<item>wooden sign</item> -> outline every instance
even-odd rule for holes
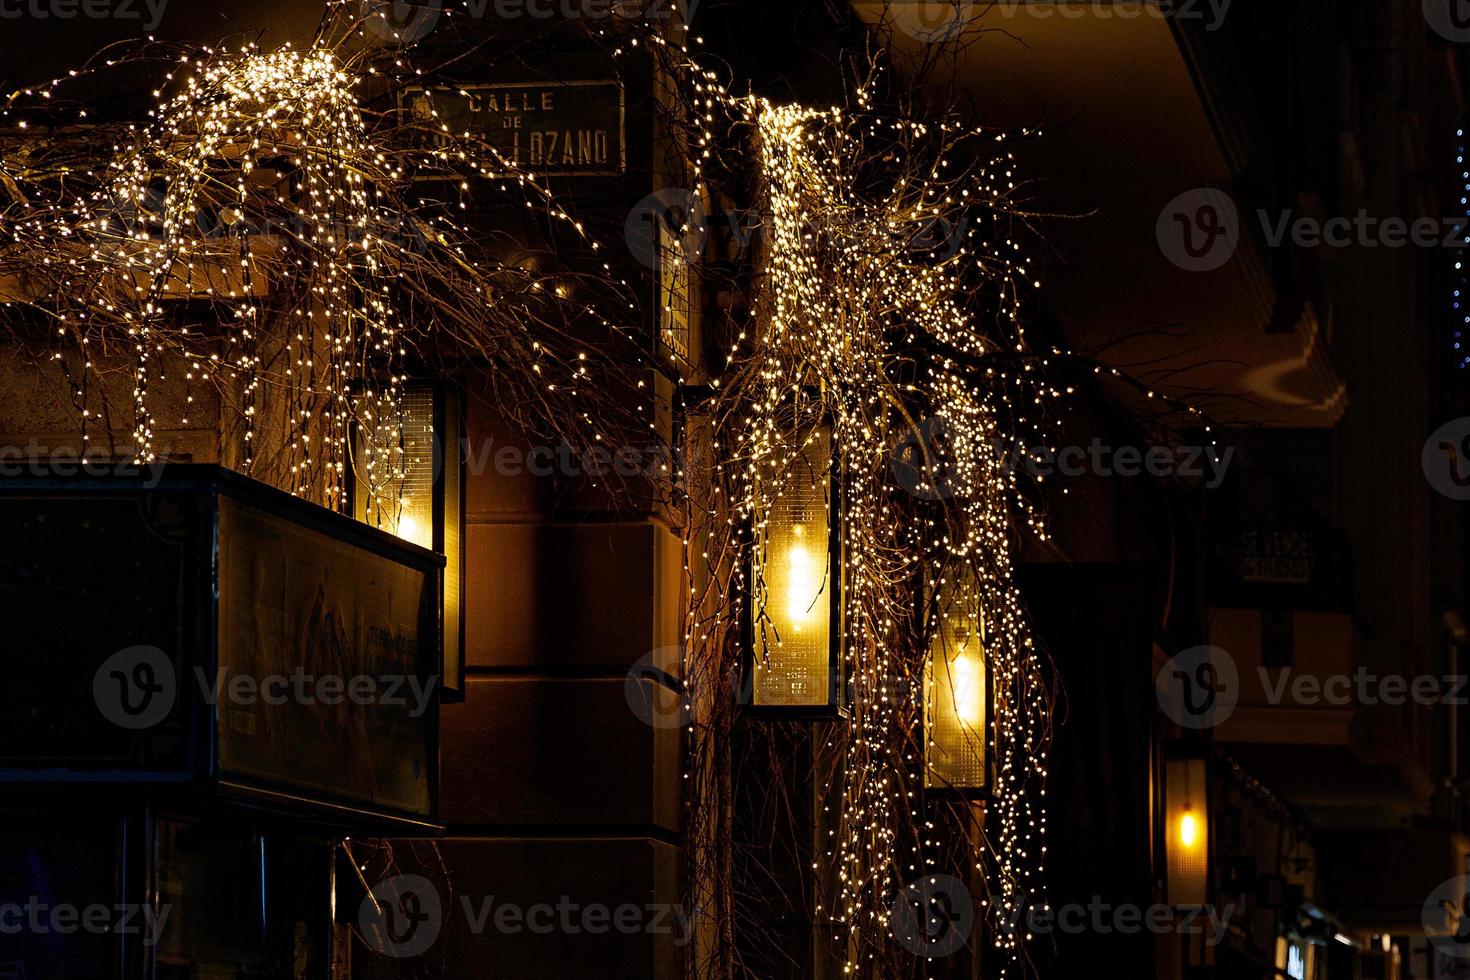
[[[455,88],[409,89],[403,101],[414,121],[446,127],[457,136],[467,133],[490,144],[505,161],[537,175],[606,176],[621,174],[626,168],[624,87],[617,81],[579,80],[537,84],[491,83]],[[497,161],[491,159],[484,162],[493,170]]]

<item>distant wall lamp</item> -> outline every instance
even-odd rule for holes
[[[449,695],[463,694],[463,588],[464,462],[462,449],[463,413],[459,392],[444,381],[404,381],[400,405],[384,407],[364,401],[354,442],[351,490],[354,517],[445,556],[446,561],[440,598],[444,640],[442,686]]]
[[[1169,902],[1176,906],[1201,906],[1207,903],[1210,824],[1209,818],[1207,766],[1205,758],[1169,758],[1165,765],[1165,845]]]

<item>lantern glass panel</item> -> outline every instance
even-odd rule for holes
[[[1166,812],[1165,843],[1168,874],[1168,893],[1171,904],[1178,906],[1203,906],[1207,900],[1209,825],[1206,765],[1204,759],[1174,759],[1167,762],[1165,794]]]
[[[411,382],[403,387],[398,401],[367,396],[358,405],[358,424],[354,442],[352,488],[354,515],[362,521],[445,556],[441,587],[441,611],[443,627],[443,690],[454,695],[462,693],[464,632],[463,609],[463,546],[464,492],[462,407],[452,388],[438,382]]]
[[[434,445],[434,392],[428,387],[406,389],[401,396],[401,411],[373,402],[364,410],[355,466],[356,511],[366,522],[426,548],[435,548],[434,492],[435,474]]]
[[[824,427],[815,431],[789,472],[781,494],[772,501],[764,524],[756,528],[754,545],[758,619],[754,626],[753,705],[772,707],[806,707],[832,705],[838,668],[834,654],[834,597],[837,592],[832,543],[831,431]]]
[[[987,740],[989,719],[987,664],[978,609],[973,597],[968,591],[940,608],[940,619],[931,642],[925,677],[928,760],[926,785],[978,790],[987,786]]]

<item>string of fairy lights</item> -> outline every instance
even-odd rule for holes
[[[145,463],[156,460],[154,388],[176,369],[188,385],[226,375],[238,396],[241,469],[254,469],[262,418],[262,385],[269,361],[280,393],[268,403],[286,433],[287,489],[339,503],[354,382],[369,364],[382,401],[396,402],[401,318],[374,234],[387,223],[376,211],[370,184],[398,178],[371,145],[353,91],[354,81],[327,51],[184,55],[165,82],[186,71],[176,94],[161,101],[96,174],[83,175],[89,189],[9,228],[16,240],[71,245],[46,291],[55,299],[56,334],[93,350],[115,329],[132,339],[132,460]],[[173,323],[166,300],[202,293],[211,300],[224,330],[223,341]],[[258,285],[269,274],[273,284],[294,285],[268,335]],[[92,410],[78,381],[75,396],[83,404],[83,444],[90,446]],[[270,248],[283,235],[302,246],[294,255]],[[94,366],[88,359],[77,371],[84,380]],[[282,259],[291,266],[285,276],[274,266]],[[248,221],[253,235],[232,230]]]
[[[914,777],[914,746],[893,733],[916,730],[913,699],[895,697],[897,683],[920,669],[905,652],[912,584],[922,572],[940,588],[939,606],[975,605],[951,612],[985,623],[987,668],[997,688],[993,751],[997,758],[993,805],[999,874],[994,921],[1007,921],[1035,890],[1042,868],[1044,816],[1032,798],[1045,775],[1045,734],[1049,715],[1047,687],[1011,577],[1012,511],[1023,498],[997,455],[998,386],[979,386],[953,363],[928,362],[925,383],[896,384],[895,365],[922,335],[981,358],[997,350],[1002,341],[976,321],[981,309],[966,302],[976,269],[1002,299],[997,312],[1015,345],[1022,345],[1020,291],[1035,286],[1015,243],[994,230],[966,226],[962,243],[941,262],[911,245],[931,223],[966,215],[971,200],[997,207],[1016,190],[1007,157],[994,166],[951,166],[945,154],[962,152],[945,139],[918,170],[907,161],[887,193],[873,193],[862,172],[875,144],[923,157],[927,125],[869,114],[774,105],[748,98],[735,105],[756,134],[769,239],[755,353],[753,409],[737,439],[739,517],[760,525],[773,505],[762,470],[786,470],[796,449],[783,411],[803,390],[821,393],[813,409],[832,421],[833,443],[843,448],[843,522],[847,541],[845,649],[854,692],[840,809],[829,835],[841,885],[836,912],[846,927],[847,973],[876,966],[879,954],[863,934],[889,931],[895,882],[948,871],[926,829],[933,826]],[[932,441],[927,450],[940,455],[954,505],[946,515],[930,518],[918,533],[906,524],[906,489],[895,484],[892,468],[893,420],[923,405],[954,438]],[[912,854],[895,826],[894,814],[904,814],[921,832]],[[997,941],[1019,960],[1016,935],[996,930]],[[969,578],[980,585],[958,599],[943,592]]]
[[[409,123],[386,126],[363,109],[365,82],[387,85],[374,62],[340,51],[340,36],[306,49],[202,48],[136,58],[170,63],[143,122],[92,126],[84,104],[59,121],[68,84],[130,63],[126,55],[15,94],[0,102],[0,121],[19,135],[5,146],[11,199],[0,220],[7,247],[0,255],[0,277],[22,284],[15,300],[53,323],[54,360],[66,377],[80,418],[83,455],[150,463],[158,459],[157,432],[189,425],[211,399],[239,430],[219,446],[224,462],[330,507],[342,507],[348,466],[372,496],[390,496],[405,475],[402,386],[411,362],[421,368],[429,356],[416,348],[441,332],[483,357],[522,369],[501,375],[510,404],[579,397],[590,404],[588,347],[566,342],[566,321],[582,312],[569,297],[577,279],[474,253],[474,236],[442,206],[426,207],[414,193],[409,167],[467,195],[472,177],[583,240],[593,253],[602,246],[531,175],[470,134],[452,134],[429,100]],[[132,418],[127,447],[115,446],[115,426],[101,426],[120,353],[126,356]],[[161,423],[156,408],[170,378],[183,380],[183,410]],[[428,295],[426,324],[408,327],[405,310]],[[580,438],[599,438],[585,410],[571,419]],[[353,459],[350,445],[353,426],[364,427],[364,453]],[[85,147],[53,161],[33,148]],[[192,319],[177,312],[190,303],[209,308]],[[99,429],[106,429],[108,446],[94,444]],[[627,329],[603,319],[611,335]]]
[[[1466,129],[1462,126],[1456,129],[1456,165],[1462,185],[1459,203],[1459,213],[1464,220],[1458,241],[1462,244],[1455,249],[1453,257],[1454,286],[1452,293],[1452,307],[1451,348],[1457,370],[1464,370],[1470,367],[1470,344],[1465,335],[1470,329],[1470,300],[1467,296],[1467,286],[1470,282],[1470,276],[1465,267],[1467,255],[1463,244],[1466,240],[1466,228],[1470,228],[1470,166],[1467,161]]]
[[[980,624],[992,697],[993,778],[984,843],[968,853],[974,874],[992,881],[984,902],[994,942],[1017,968],[1026,964],[1026,937],[1001,926],[1037,900],[1047,851],[1044,797],[1051,688],[1012,575],[1020,531],[1045,536],[1044,521],[1002,445],[1048,445],[1053,405],[1069,392],[1048,382],[1049,356],[1030,355],[1023,326],[1028,301],[1040,285],[1015,231],[1017,179],[1004,134],[886,115],[874,107],[873,85],[857,84],[848,107],[810,108],[739,95],[697,62],[698,38],[679,44],[659,36],[612,39],[616,58],[653,54],[676,79],[696,197],[726,195],[714,170],[721,154],[746,153],[758,175],[759,256],[750,321],[735,325],[714,390],[708,471],[662,471],[662,495],[684,498],[686,568],[691,584],[683,665],[688,711],[699,717],[698,685],[721,690],[741,612],[727,597],[760,592],[761,582],[741,582],[748,543],[737,529],[765,522],[817,424],[827,422],[840,453],[846,551],[843,650],[852,687],[852,715],[827,744],[841,759],[825,854],[840,885],[830,899],[848,975],[879,975],[894,946],[893,895],[914,877],[950,872],[952,846],[923,787],[922,659],[913,583],[930,582],[943,613]],[[469,132],[452,132],[429,94],[401,128],[370,124],[362,89],[428,84],[400,57],[388,72],[324,34],[309,50],[203,49],[179,53],[146,120],[112,133],[98,163],[41,166],[0,215],[0,269],[31,277],[25,304],[48,317],[87,446],[102,428],[103,360],[125,352],[132,413],[129,457],[146,463],[158,457],[159,430],[190,421],[208,391],[239,426],[232,463],[299,494],[339,508],[349,466],[362,465],[371,494],[403,478],[403,387],[410,365],[446,338],[487,364],[500,404],[539,429],[592,445],[653,424],[644,371],[651,365],[630,283],[605,261],[590,278],[477,252],[474,232],[451,206],[421,204],[410,179],[429,170],[465,197],[489,189],[600,255],[603,245],[536,177]],[[928,419],[944,437],[925,441],[927,495],[894,479],[893,448]],[[0,123],[24,131],[39,109],[53,107],[72,75],[0,102]],[[692,820],[728,805],[694,747],[686,777]],[[161,419],[160,394],[179,382],[185,393],[178,419]],[[591,317],[611,340],[599,350],[568,324]],[[204,298],[209,313],[184,323],[172,300]],[[366,460],[353,464],[350,431],[366,423]],[[0,177],[24,171],[7,161],[0,146]],[[700,738],[728,738],[728,729],[705,727]]]

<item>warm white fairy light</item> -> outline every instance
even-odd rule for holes
[[[1467,160],[1466,130],[1463,125],[1456,128],[1456,168],[1460,179],[1461,193],[1458,203],[1457,214],[1462,220],[1453,257],[1454,286],[1452,292],[1452,310],[1451,345],[1452,355],[1457,370],[1464,370],[1470,366],[1470,306],[1470,271],[1466,270],[1467,254],[1465,244],[1470,223],[1470,164]]]
[[[1008,158],[991,168],[948,168],[944,153],[935,154],[919,172],[906,160],[889,188],[873,175],[876,145],[897,155],[952,140],[921,123],[727,97],[705,83],[750,129],[761,167],[765,246],[754,337],[738,339],[730,355],[744,373],[742,419],[732,437],[735,516],[761,528],[786,476],[794,480],[805,434],[819,417],[829,418],[841,459],[847,563],[844,650],[854,693],[849,728],[836,737],[845,751],[841,797],[829,851],[842,885],[835,912],[846,927],[847,973],[876,970],[895,890],[921,873],[946,873],[924,796],[914,788],[919,692],[906,638],[913,581],[924,570],[937,582],[961,570],[976,583],[969,615],[993,625],[985,664],[967,663],[974,689],[983,670],[997,684],[995,730],[996,781],[991,808],[998,876],[991,912],[1003,920],[1039,892],[1046,818],[1039,804],[1049,720],[1048,689],[1010,573],[1014,512],[1037,524],[997,447],[1014,425],[1038,426],[1039,403],[1032,414],[1010,401],[1024,389],[1047,401],[1047,389],[1006,377],[977,378],[973,364],[928,357],[906,387],[894,376],[928,341],[978,362],[1024,346],[1020,305],[1032,278],[1015,242],[999,230],[955,226],[952,254],[938,258],[916,252],[912,242],[934,223],[1001,209],[1015,187]],[[925,510],[895,481],[891,453],[894,434],[914,425],[913,410],[939,420],[951,437],[930,447],[947,470],[947,507]],[[750,587],[757,610],[778,587],[757,569]],[[988,309],[1001,326],[982,324],[975,282],[990,286]],[[1018,936],[992,930],[1018,964],[1024,957]],[[973,714],[979,693],[959,685]]]
[[[954,601],[987,630],[982,663],[959,666],[958,696],[973,710],[981,676],[993,687],[993,785],[985,824],[996,867],[986,911],[1006,922],[1039,892],[1045,849],[1044,782],[1050,690],[1011,576],[1016,532],[1047,533],[1003,447],[1048,444],[1048,404],[1065,394],[1046,381],[1050,361],[1028,350],[1022,313],[1036,280],[1008,219],[1017,185],[1014,163],[993,134],[877,114],[864,86],[848,108],[814,109],[731,95],[713,74],[691,65],[688,47],[645,39],[685,75],[696,198],[712,198],[706,168],[732,128],[743,133],[760,175],[761,260],[751,324],[729,338],[727,372],[711,384],[714,461],[707,469],[661,468],[661,492],[694,486],[685,533],[686,570],[701,564],[742,576],[750,546],[728,528],[761,525],[820,421],[830,422],[844,492],[846,667],[854,695],[851,718],[833,737],[844,764],[828,855],[842,884],[834,897],[850,974],[874,973],[895,892],[921,874],[949,873],[939,821],[923,791],[922,669],[913,606],[914,581],[975,583]],[[288,460],[287,488],[335,503],[344,484],[349,428],[363,425],[368,453],[359,475],[389,496],[407,472],[401,438],[403,359],[425,332],[405,314],[394,284],[411,257],[390,232],[407,226],[427,250],[430,275],[458,276],[453,296],[438,300],[452,338],[490,359],[541,411],[592,444],[605,440],[597,383],[603,362],[533,329],[548,304],[593,317],[635,349],[640,335],[580,297],[629,289],[607,263],[605,289],[586,290],[529,260],[489,267],[464,251],[467,232],[449,221],[388,206],[386,189],[403,186],[408,165],[462,178],[538,212],[597,252],[601,246],[536,180],[469,133],[449,133],[430,90],[415,107],[413,123],[437,138],[410,158],[365,125],[356,93],[362,71],[320,46],[305,52],[210,52],[183,57],[172,93],[83,184],[88,193],[53,203],[4,229],[48,263],[58,302],[58,335],[76,348],[63,359],[88,435],[97,338],[126,337],[134,356],[134,456],[151,460],[160,426],[154,393],[171,371],[189,385],[212,383],[236,392],[244,467],[271,445]],[[736,611],[691,583],[686,678],[701,676],[694,662],[718,663]],[[922,488],[898,484],[892,448],[929,419],[941,426]],[[179,330],[166,301],[202,291],[224,316],[220,343]],[[817,550],[782,567],[804,595],[829,573]],[[995,940],[1020,964],[1025,937],[992,928]],[[824,605],[793,594],[785,614],[796,621]],[[280,242],[252,233],[265,213]],[[972,854],[975,871],[988,871],[991,855]],[[941,230],[944,248],[919,247]],[[770,582],[744,582],[758,597]]]
[[[299,53],[288,48],[268,54],[251,50],[181,59],[176,95],[163,99],[91,179],[91,189],[13,227],[14,238],[41,244],[64,242],[65,267],[54,283],[60,334],[90,340],[120,325],[131,339],[134,357],[132,456],[139,463],[156,459],[155,385],[173,364],[190,383],[210,380],[235,393],[241,427],[238,466],[250,473],[260,451],[264,409],[280,415],[272,435],[286,459],[286,488],[336,504],[340,498],[351,412],[346,393],[353,383],[370,379],[390,402],[396,400],[395,365],[403,323],[376,231],[386,225],[370,185],[398,178],[371,143],[355,94],[356,81],[325,49]],[[220,342],[180,327],[168,299],[206,297],[218,312],[224,335]],[[272,291],[272,311],[261,300]]]
[[[472,174],[485,194],[502,194],[545,215],[596,251],[583,226],[525,171],[470,136],[423,144],[419,122],[439,120],[431,98],[418,107],[414,124],[369,126],[359,100],[364,78],[376,72],[370,50],[328,31],[308,50],[206,49],[179,52],[143,123],[83,128],[72,135],[94,155],[85,166],[6,168],[33,177],[20,205],[0,214],[0,274],[22,269],[32,294],[20,298],[55,320],[60,364],[82,418],[82,444],[92,446],[97,398],[106,396],[92,350],[116,353],[121,339],[132,359],[130,454],[139,463],[156,459],[159,431],[189,425],[199,388],[211,388],[235,432],[222,434],[223,461],[334,508],[342,504],[353,426],[366,426],[363,478],[374,496],[402,476],[380,447],[402,443],[382,428],[400,418],[404,361],[435,336],[429,325],[448,322],[461,348],[517,369],[507,380],[529,412],[555,413],[540,397],[606,400],[586,394],[587,356],[561,333],[556,353],[530,333],[548,318],[591,313],[553,309],[577,302],[569,280],[541,291],[541,275],[470,254],[471,233],[436,209],[418,207],[409,171],[454,177],[462,194]],[[29,129],[26,117],[78,74],[0,100],[0,123]],[[158,394],[170,377],[183,379],[185,413],[160,420]],[[409,323],[405,298],[439,288],[428,323]],[[208,305],[207,329],[190,329],[178,300]],[[585,410],[573,427],[581,439],[602,438]],[[112,145],[88,145],[91,132],[114,135]],[[3,147],[29,164],[25,142]],[[628,327],[599,318],[614,336],[628,335]],[[614,278],[609,296],[628,283]]]

